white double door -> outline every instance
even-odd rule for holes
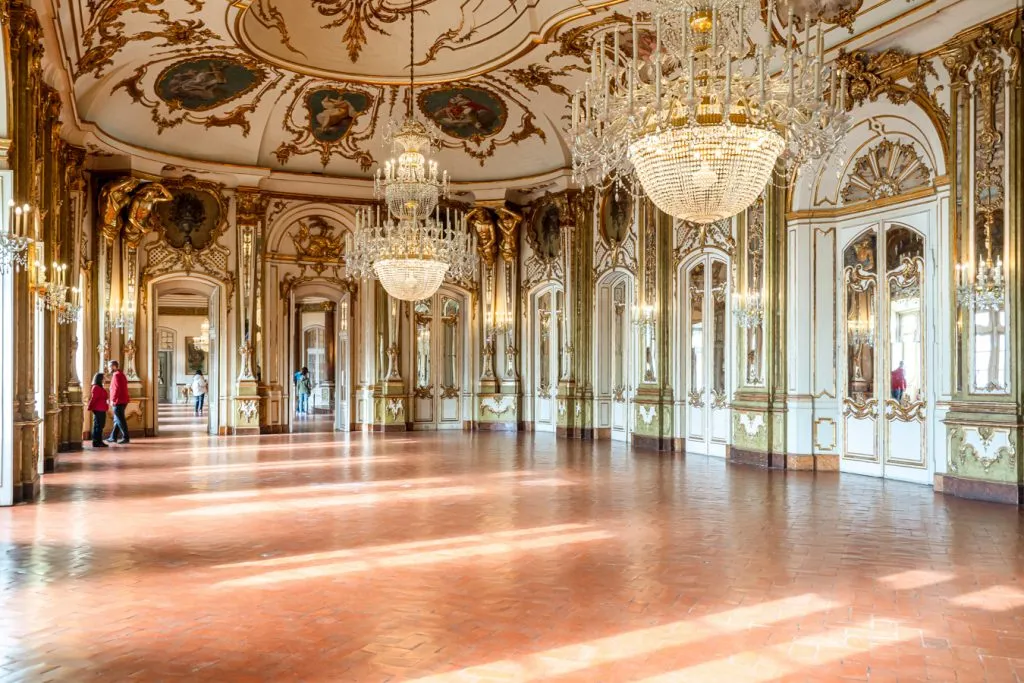
[[[412,348],[416,351],[413,355],[413,382],[412,413],[414,429],[462,429],[462,390],[465,380],[465,346],[464,339],[466,302],[462,294],[443,288],[431,298],[415,302],[413,306],[414,318]]]
[[[560,288],[550,287],[534,295],[532,309],[532,329],[533,343],[532,374],[534,403],[533,410],[535,431],[555,432],[558,420],[558,405],[557,396],[558,382],[562,374],[562,351],[565,340],[565,334],[563,321],[564,293]]]
[[[733,354],[729,352],[731,341],[731,329],[729,323],[729,264],[724,258],[709,254],[689,263],[684,272],[684,285],[682,289],[683,351],[686,450],[690,452],[725,457],[730,434],[729,382]]]

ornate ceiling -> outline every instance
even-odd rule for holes
[[[367,177],[390,154],[381,139],[388,120],[401,115],[408,101],[409,3],[396,0],[46,0],[62,51],[77,119],[71,133],[116,150],[185,166],[191,160],[284,173],[314,173],[347,178]],[[588,67],[590,38],[623,19],[620,0],[417,0],[414,55],[418,84],[412,106],[440,130],[443,149],[436,157],[456,181],[526,186],[571,163],[560,132],[567,123],[570,97]],[[822,0],[829,10],[826,43],[834,52],[886,39],[943,9],[965,10],[961,28],[970,23],[965,0]],[[778,0],[777,31],[783,32],[789,2],[800,11],[809,0]],[[1012,0],[990,0],[994,4],[1012,6]]]

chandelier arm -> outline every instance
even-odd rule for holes
[[[410,119],[413,114],[414,78],[415,71],[414,50],[415,22],[415,17],[414,0],[410,0],[410,41],[409,45],[410,65],[410,82],[409,97],[407,103],[407,115]]]

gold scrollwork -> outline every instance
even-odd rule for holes
[[[860,403],[846,397],[843,402],[844,407],[843,416],[851,416],[856,419],[873,419],[877,417],[878,413],[878,399],[874,398],[867,399],[864,403]]]
[[[712,410],[718,410],[727,409],[729,406],[727,392],[723,390],[721,391],[713,389],[711,391],[712,398],[711,405]]]
[[[705,406],[704,395],[704,389],[699,390],[693,390],[688,393],[688,404],[693,407],[698,408],[702,408]]]
[[[460,394],[460,388],[456,386],[452,385],[453,386],[442,386],[441,390],[440,399],[454,399],[459,398]]]
[[[429,399],[433,398],[433,394],[431,386],[418,386],[414,388],[413,393],[414,397],[420,399]]]
[[[924,422],[926,415],[926,404],[924,401],[910,402],[902,402],[889,398],[885,400],[885,413],[886,419],[909,423],[910,422]]]

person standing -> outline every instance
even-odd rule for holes
[[[311,393],[311,382],[307,366],[303,367],[296,383],[296,387],[299,401],[298,412],[301,414],[308,414],[308,400]]]
[[[110,389],[110,398],[113,408],[113,428],[106,442],[116,442],[120,444],[128,444],[130,440],[126,419],[125,411],[130,399],[126,375],[121,371],[118,361],[111,361],[110,366],[112,374]],[[121,439],[115,438],[120,431]]]
[[[891,376],[891,397],[898,402],[902,402],[902,399],[907,387],[906,375],[904,367],[904,362],[900,361],[898,368],[892,371]]]
[[[103,440],[103,435],[109,403],[109,394],[103,385],[104,379],[104,372],[99,372],[94,377],[88,409],[92,412],[93,416],[91,435],[93,448],[108,448],[107,444]]]
[[[208,391],[208,383],[201,370],[197,370],[192,381],[192,391],[194,398],[194,416],[202,416],[204,407],[205,397]]]

